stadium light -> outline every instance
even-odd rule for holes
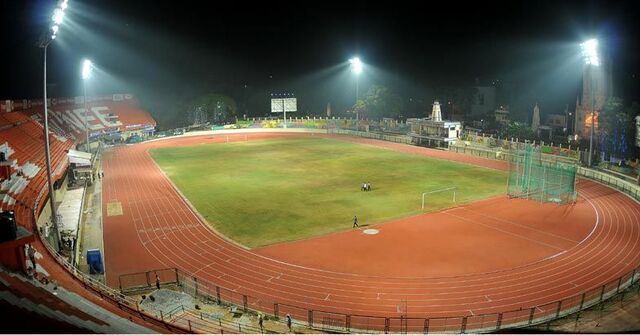
[[[600,66],[600,61],[598,53],[598,39],[593,38],[586,41],[581,44],[582,51],[586,65],[596,67]],[[588,166],[591,167],[592,165],[593,148],[594,122],[596,105],[594,93],[594,70],[593,68],[589,71],[591,78],[590,90],[591,98],[591,121],[590,138],[589,149]]]
[[[89,130],[88,115],[89,111],[88,107],[86,89],[87,81],[91,78],[93,67],[93,63],[88,59],[84,59],[82,63],[82,68],[81,73],[83,81],[84,105],[84,112],[85,116],[84,119],[85,123],[86,143],[87,152],[91,152],[89,136]]]
[[[64,9],[60,7],[59,7],[55,9],[52,16],[52,21],[56,24],[60,24],[63,22],[64,18]]]
[[[49,29],[51,34],[47,31],[40,42],[40,46],[43,50],[43,95],[44,117],[44,130],[43,128],[45,143],[45,157],[47,173],[47,179],[49,191],[49,201],[51,212],[51,219],[56,238],[54,247],[56,251],[60,251],[60,242],[61,238],[58,226],[58,217],[57,210],[55,206],[55,194],[53,186],[50,147],[49,137],[48,116],[47,89],[47,52],[48,46],[52,41],[56,39],[60,25],[64,22],[65,11],[68,7],[68,0],[62,0],[54,10],[51,19],[51,25]]]
[[[589,39],[581,44],[583,54],[585,58],[585,62],[587,65],[600,66],[600,61],[598,53],[598,39]]]
[[[349,61],[351,65],[351,71],[355,74],[357,75],[361,73],[363,69],[363,65],[359,57],[353,57],[355,58],[351,58]]]
[[[93,68],[93,64],[89,59],[85,59],[82,64],[82,79],[86,81],[87,79],[91,78]]]
[[[349,60],[351,71],[357,77],[355,78],[356,84],[356,104],[359,99],[359,75],[363,70],[363,64],[360,59],[359,57],[354,57],[350,59]],[[356,118],[358,119],[358,114]]]

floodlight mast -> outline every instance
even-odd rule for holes
[[[82,64],[82,71],[81,71],[83,82],[84,106],[85,112],[84,110],[85,115],[84,119],[85,123],[86,140],[86,144],[87,152],[91,152],[89,134],[88,112],[89,112],[87,100],[86,88],[87,82],[91,77],[93,68],[93,63],[89,59],[85,59]]]
[[[593,149],[594,123],[596,103],[595,99],[594,90],[594,85],[595,79],[594,72],[594,68],[600,66],[600,61],[598,53],[598,40],[594,38],[595,39],[590,39],[582,43],[581,45],[586,66],[591,66],[589,72],[591,79],[590,85],[591,105],[591,119],[590,136],[589,149],[588,166],[592,168]]]
[[[349,60],[350,66],[351,68],[351,72],[355,74],[356,78],[355,80],[356,82],[356,105],[359,99],[359,76],[360,74],[363,70],[363,65],[359,57],[354,57],[350,59]],[[356,118],[358,121],[359,117],[356,111]]]
[[[43,60],[43,95],[44,117],[44,125],[45,153],[45,157],[47,173],[47,179],[49,191],[49,199],[51,214],[52,226],[54,230],[55,237],[54,250],[60,251],[60,240],[61,238],[58,226],[58,216],[55,204],[55,195],[53,186],[51,161],[49,135],[48,120],[47,85],[46,75],[47,73],[47,50],[48,46],[56,37],[59,30],[59,26],[64,22],[64,12],[68,5],[68,0],[61,0],[55,9],[51,18],[52,24],[50,28],[51,36],[47,31],[41,41],[40,46],[43,50],[44,55]]]

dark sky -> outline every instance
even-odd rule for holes
[[[574,102],[580,81],[579,41],[598,35],[613,64],[617,95],[638,100],[638,30],[633,22],[640,14],[631,1],[446,1],[424,3],[420,1],[364,2],[300,1],[283,2],[273,1],[87,1],[71,0],[67,20],[48,52],[50,96],[71,96],[80,94],[79,64],[82,57],[91,57],[100,69],[91,88],[94,93],[132,92],[144,100],[169,108],[170,103],[211,91],[222,91],[250,104],[250,114],[261,114],[269,92],[294,91],[309,112],[320,112],[329,101],[337,109],[348,107],[354,95],[353,80],[343,63],[351,56],[358,54],[372,71],[360,78],[361,93],[371,84],[387,85],[405,97],[432,99],[435,87],[446,85],[472,85],[477,78],[485,84],[497,78],[512,84],[518,95],[512,105],[528,106],[539,101],[549,111],[557,111]],[[56,2],[48,0],[2,2],[2,77],[0,99],[23,98],[40,98],[42,94],[42,50],[36,47],[38,36],[48,25],[47,20]]]

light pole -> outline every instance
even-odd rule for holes
[[[84,101],[85,117],[84,117],[86,136],[86,142],[87,152],[91,152],[89,137],[89,133],[88,114],[89,111],[87,101],[86,87],[86,83],[91,77],[93,68],[93,64],[89,59],[85,59],[82,64],[82,69],[81,74],[82,72],[83,85]]]
[[[46,34],[40,44],[44,54],[43,63],[43,95],[44,117],[45,158],[46,162],[48,187],[49,189],[49,200],[51,212],[52,224],[56,236],[54,246],[56,251],[60,251],[60,233],[58,227],[57,211],[55,205],[55,195],[53,186],[51,162],[48,123],[47,83],[46,77],[47,71],[47,47],[56,37],[59,29],[59,25],[64,21],[64,10],[68,7],[67,0],[61,0],[58,5],[54,10],[51,20],[52,24],[50,28],[51,34],[52,35]]]
[[[355,75],[356,87],[356,105],[359,99],[359,76],[360,74],[363,70],[363,65],[359,57],[356,57],[349,59],[350,66],[351,68],[351,72]],[[357,114],[356,119],[358,120],[359,116]]]
[[[588,166],[592,167],[593,147],[594,123],[596,103],[595,99],[594,90],[594,81],[595,83],[594,69],[600,65],[600,60],[598,54],[598,39],[589,39],[581,44],[586,66],[592,66],[589,68],[589,72],[591,79],[590,83],[591,107],[591,119],[590,140],[589,149]]]

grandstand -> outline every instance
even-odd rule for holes
[[[17,222],[26,228],[30,228],[31,217],[29,209],[35,205],[35,201],[46,182],[43,126],[22,112],[0,113],[0,150],[5,158],[4,167],[0,179],[0,192],[2,196],[2,210],[15,209]],[[65,152],[74,146],[74,142],[56,134],[50,133],[51,155],[54,178],[59,179],[63,176],[68,165]]]
[[[89,126],[89,135],[92,140],[114,134],[118,134],[125,139],[134,135],[145,137],[154,133],[156,123],[149,113],[139,108],[137,100],[131,94],[114,94],[114,95],[95,97],[88,97],[89,112],[85,114],[84,97],[50,99],[49,117],[50,115],[49,126],[54,132],[72,139],[80,139],[85,137],[85,121]],[[20,112],[42,123],[43,116],[42,100],[7,100],[0,105],[0,112]]]
[[[5,100],[0,105],[0,154],[3,159],[0,175],[0,205],[2,210],[15,210],[17,223],[28,229],[32,228],[33,218],[30,210],[35,209],[37,214],[41,212],[46,202],[36,202],[41,197],[46,199],[46,168],[44,148],[44,128],[40,122],[43,118],[42,100],[28,100]],[[111,96],[95,97],[89,99],[90,112],[87,116],[92,138],[97,139],[106,134],[117,133],[124,137],[137,136],[145,136],[153,133],[156,122],[148,113],[137,107],[137,101],[129,94],[116,94]],[[49,100],[51,130],[49,134],[52,171],[57,190],[65,178],[69,164],[68,154],[70,149],[74,149],[77,142],[84,140],[84,101],[82,97]]]
[[[49,227],[40,224],[51,220],[48,205],[48,194],[44,137],[44,128],[42,124],[43,110],[41,101],[24,100],[16,101],[6,100],[1,103],[0,122],[0,212],[14,212],[17,226],[17,238],[0,243],[0,305],[3,310],[11,310],[11,305],[20,307],[21,313],[11,311],[16,317],[35,318],[47,325],[67,324],[72,326],[59,326],[63,329],[80,329],[104,332],[118,332],[128,331],[147,332],[145,328],[137,326],[104,310],[110,308],[108,303],[98,301],[96,308],[75,293],[58,286],[57,282],[65,282],[64,288],[73,288],[75,284],[73,280],[79,278],[61,268],[65,261],[58,253],[47,254],[47,240],[54,239],[55,234],[49,234]],[[83,110],[78,108],[78,99],[51,99],[50,129],[49,136],[53,182],[57,201],[64,199],[57,193],[65,191],[69,175],[70,161],[69,154],[84,137]],[[137,104],[130,95],[113,96],[92,99],[89,117],[93,139],[108,131],[123,134],[151,133],[155,123],[149,114],[137,108]],[[26,257],[25,244],[34,245],[38,260],[37,265],[34,269]],[[83,312],[73,306],[82,300]],[[36,237],[36,229],[40,232],[42,240]],[[127,328],[115,328],[124,324]],[[22,332],[22,327],[15,332]]]

